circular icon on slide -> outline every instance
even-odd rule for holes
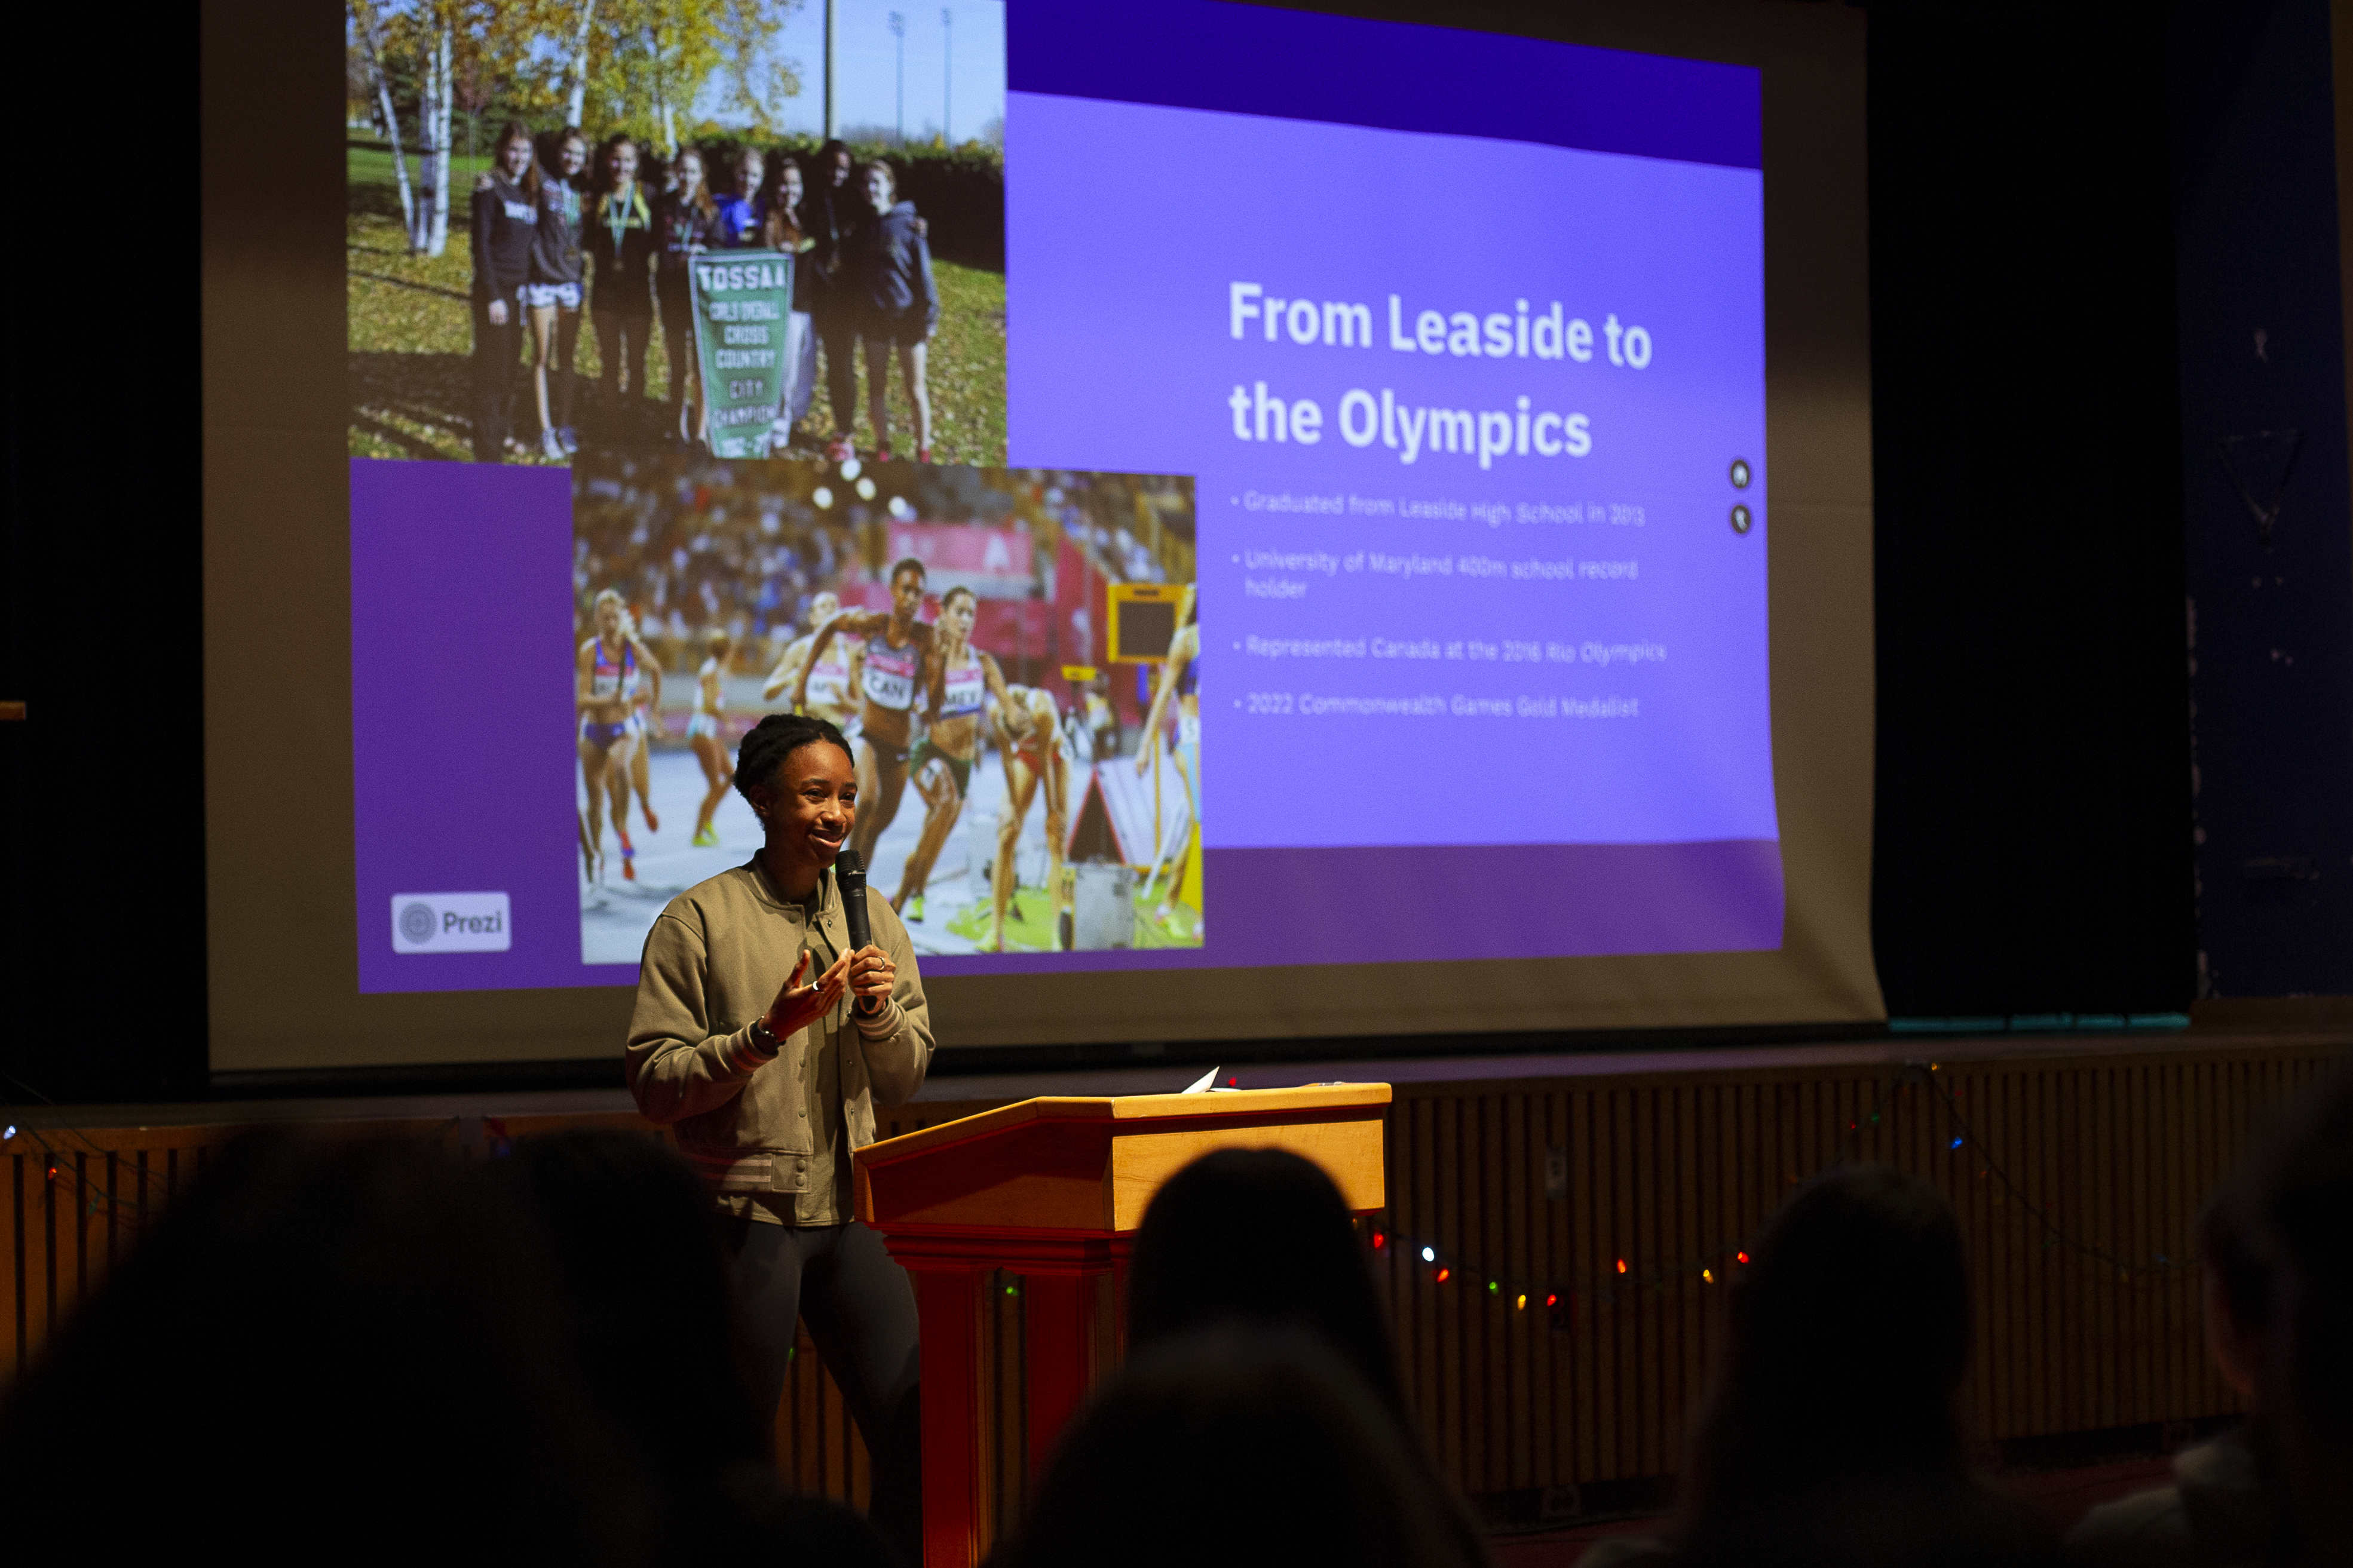
[[[1731,510],[1730,518],[1731,526],[1736,534],[1746,535],[1753,525],[1753,515],[1749,508],[1745,505],[1736,505]],[[405,911],[404,921],[407,919]]]
[[[429,905],[418,900],[404,906],[399,914],[398,922],[402,935],[410,942],[421,944],[429,941],[434,935],[437,924],[436,913]]]
[[[1731,465],[1729,475],[1731,482],[1736,489],[1746,489],[1749,485],[1753,477],[1750,466],[1746,459],[1736,458]]]

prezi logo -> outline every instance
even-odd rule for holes
[[[391,899],[392,944],[397,953],[503,952],[511,948],[512,928],[510,900],[506,892],[467,892],[459,893],[397,893]]]

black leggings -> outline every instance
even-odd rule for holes
[[[858,1223],[829,1226],[791,1226],[743,1219],[730,1224],[733,1282],[750,1335],[763,1363],[763,1408],[772,1414],[786,1384],[797,1320],[805,1321],[867,1445],[873,1466],[869,1518],[910,1566],[923,1563],[917,1313],[911,1282],[877,1234]]]
[[[497,462],[503,458],[503,444],[510,431],[509,405],[517,377],[521,348],[525,331],[524,309],[518,300],[506,300],[508,320],[502,326],[490,322],[487,300],[478,298],[472,303],[474,342],[473,363],[475,405],[472,443],[476,461]]]
[[[843,306],[838,305],[814,317],[813,325],[824,352],[828,401],[837,432],[848,432],[854,428],[857,408],[857,380],[856,364],[859,337],[855,320]]]

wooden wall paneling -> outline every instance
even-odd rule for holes
[[[2114,1270],[2092,1252],[2071,1248],[2070,1271],[2083,1293],[2083,1308],[2070,1321],[2071,1352],[2084,1356],[2094,1371],[2084,1427],[2103,1428],[2119,1426],[2127,1397],[2122,1352],[2128,1327],[2122,1319]],[[2119,1157],[2112,1110],[2124,1088],[2115,1068],[2091,1068],[2076,1074],[2074,1126],[2078,1129],[2077,1189],[2065,1228],[2076,1237],[2116,1237],[2109,1201]],[[2101,1343],[2094,1343],[2089,1327],[2094,1321],[2109,1328]]]
[[[1478,1266],[1471,1281],[1470,1303],[1476,1327],[1469,1347],[1479,1374],[1466,1377],[1480,1392],[1477,1430],[1481,1440],[1482,1490],[1500,1491],[1510,1488],[1510,1384],[1505,1318],[1498,1304],[1501,1278],[1507,1271],[1509,1208],[1505,1195],[1503,1096],[1486,1093],[1471,1101],[1479,1140],[1472,1176],[1479,1218]]]
[[[1664,1369],[1672,1351],[1660,1299],[1651,1282],[1662,1267],[1667,1238],[1661,1221],[1668,1196],[1660,1190],[1666,1178],[1660,1137],[1661,1090],[1648,1084],[1630,1091],[1628,1167],[1631,1225],[1625,1249],[1630,1272],[1620,1279],[1636,1349],[1631,1390],[1633,1473],[1658,1474],[1668,1468],[1661,1432],[1664,1403]]]
[[[1964,1144],[1977,1169],[1985,1223],[1985,1257],[1997,1259],[2004,1288],[1998,1310],[1982,1314],[1988,1322],[1987,1352],[1980,1363],[1999,1384],[1981,1436],[1989,1439],[1996,1431],[2013,1429],[2023,1418],[2024,1388],[2031,1373],[2023,1360],[2026,1351],[2027,1286],[2024,1259],[2011,1241],[2006,1187],[1995,1173],[1984,1143]],[[2011,1123],[2001,1089],[1989,1074],[1968,1074],[1954,1086],[1957,1094],[1969,1094],[1967,1121],[1980,1138],[1997,1139]]]
[[[1410,1258],[1403,1283],[1415,1325],[1410,1394],[1429,1450],[1444,1463],[1445,1444],[1439,1383],[1439,1306],[1429,1267],[1416,1253]],[[1434,1246],[1440,1239],[1435,1189],[1437,1175],[1431,1162],[1438,1103],[1430,1098],[1416,1098],[1411,1103],[1413,1135],[1408,1142],[1406,1162],[1410,1173],[1410,1207],[1404,1222],[1414,1242]]]
[[[1640,1257],[1639,1215],[1641,1176],[1634,1140],[1638,1089],[1620,1089],[1609,1091],[1609,1220],[1603,1258],[1597,1259],[1607,1281],[1610,1339],[1606,1350],[1613,1431],[1606,1474],[1612,1478],[1646,1473],[1641,1451],[1641,1345],[1639,1311],[1626,1285]],[[1622,1274],[1616,1269],[1620,1260],[1628,1266]]]
[[[1458,1262],[1445,1295],[1454,1319],[1450,1355],[1444,1363],[1455,1393],[1454,1436],[1462,1456],[1460,1470],[1467,1486],[1482,1491],[1491,1489],[1484,1472],[1486,1443],[1483,1339],[1484,1315],[1481,1309],[1484,1215],[1482,1188],[1482,1165],[1478,1137],[1480,1105],[1476,1096],[1458,1095],[1447,1097],[1449,1141],[1442,1167],[1456,1196],[1450,1215]]]
[[[1548,1095],[1535,1092],[1507,1100],[1515,1147],[1513,1183],[1516,1217],[1504,1309],[1518,1380],[1514,1406],[1514,1455],[1510,1485],[1514,1489],[1540,1486],[1546,1468],[1543,1455],[1548,1447],[1544,1428],[1550,1407],[1550,1368],[1541,1309],[1543,1296],[1534,1282],[1548,1275],[1543,1260],[1547,1248],[1550,1201],[1546,1195],[1544,1176]],[[1530,1296],[1525,1308],[1518,1304],[1523,1291]]]
[[[2150,1064],[2127,1069],[2128,1097],[2124,1114],[2116,1120],[2116,1131],[2126,1150],[2125,1187],[2111,1205],[2120,1230],[2129,1237],[2129,1248],[2117,1254],[2130,1268],[2119,1273],[2117,1288],[2127,1302],[2132,1332],[2127,1361],[2135,1422],[2146,1420],[2164,1406],[2159,1360],[2159,1327],[2165,1305],[2165,1281],[2154,1269],[2156,1226],[2168,1207],[2151,1161],[2150,1138],[2161,1132],[2162,1108],[2152,1083],[2160,1069]]]
[[[1964,1239],[1972,1258],[1978,1260],[1978,1301],[1983,1305],[1972,1314],[1972,1356],[1964,1395],[1968,1436],[1978,1438],[1995,1429],[2009,1391],[2010,1369],[1995,1356],[1996,1321],[2008,1320],[2013,1271],[2010,1252],[1994,1245],[1991,1183],[1979,1151],[1967,1142],[1955,1154],[1965,1197],[1961,1209]],[[1966,1076],[1947,1073],[1947,1089],[1965,1089]],[[1952,1138],[1961,1137],[1959,1123],[1947,1120],[1941,1129]]]
[[[1478,1139],[1479,1101],[1476,1096],[1454,1095],[1443,1101],[1451,1112],[1446,1122],[1450,1137],[1442,1167],[1455,1197],[1450,1216],[1456,1267],[1444,1293],[1454,1321],[1445,1367],[1455,1394],[1454,1436],[1461,1455],[1459,1471],[1468,1490],[1492,1490],[1484,1472],[1486,1434],[1482,1344],[1484,1322],[1481,1306],[1483,1215],[1481,1187],[1484,1163]]]
[[[1589,1088],[1579,1086],[1565,1090],[1561,1098],[1564,1147],[1567,1156],[1567,1183],[1559,1224],[1562,1239],[1556,1276],[1567,1313],[1563,1375],[1556,1390],[1562,1430],[1562,1475],[1599,1475],[1601,1410],[1599,1304],[1592,1288],[1598,1278],[1597,1203],[1603,1188],[1594,1094]]]
[[[1027,1343],[1027,1300],[1019,1276],[997,1269],[987,1279],[987,1340],[995,1354],[984,1384],[993,1400],[997,1431],[998,1520],[1008,1530],[1021,1518],[1030,1489],[1044,1478],[1029,1476],[1028,1468],[1026,1347]]]
[[[1574,1474],[1574,1433],[1571,1386],[1575,1374],[1575,1316],[1556,1320],[1546,1295],[1563,1290],[1573,1271],[1571,1249],[1577,1173],[1571,1144],[1570,1096],[1556,1090],[1543,1095],[1542,1143],[1545,1151],[1558,1147],[1563,1154],[1563,1182],[1560,1197],[1546,1196],[1540,1206],[1540,1238],[1530,1300],[1530,1333],[1539,1351],[1543,1370],[1543,1395],[1537,1428],[1540,1445],[1535,1458],[1535,1484],[1549,1484],[1561,1476]]]
[[[0,1204],[5,1204],[5,1216],[0,1216],[0,1257],[9,1268],[9,1289],[0,1297],[0,1372],[11,1377],[20,1369],[29,1349],[26,1293],[29,1275],[22,1209],[26,1157],[14,1153],[0,1157]]]
[[[1426,1265],[1417,1272],[1417,1292],[1424,1305],[1424,1331],[1430,1340],[1426,1389],[1430,1420],[1440,1462],[1458,1474],[1461,1461],[1458,1375],[1450,1353],[1459,1341],[1451,1291],[1436,1282],[1433,1266]],[[1459,1249],[1460,1232],[1451,1201],[1460,1196],[1446,1162],[1453,1148],[1451,1100],[1433,1097],[1426,1102],[1426,1140],[1415,1156],[1422,1193],[1416,1233],[1435,1246],[1441,1266]]]
[[[2020,1135],[1996,1144],[2013,1181],[2000,1184],[1995,1202],[2000,1206],[2005,1245],[2012,1249],[2020,1263],[2019,1314],[2012,1323],[2012,1364],[2019,1369],[2017,1406],[2005,1431],[2044,1431],[2042,1402],[2049,1386],[2044,1354],[2045,1308],[2051,1300],[2044,1277],[2048,1252],[2029,1216],[2048,1152],[2031,1146],[2044,1126],[2037,1102],[2044,1078],[1994,1074],[1987,1087],[2000,1099],[2007,1121]]]
[[[2171,1221],[2163,1234],[2165,1254],[2177,1270],[2178,1284],[2170,1298],[2166,1337],[2172,1359],[2171,1388],[2166,1406],[2170,1410],[2188,1408],[2200,1395],[2200,1374],[2204,1362],[2198,1297],[2188,1267],[2196,1255],[2194,1232],[2196,1206],[2206,1184],[2202,1179],[2209,1171],[2219,1173],[2209,1141],[2200,1135],[2205,1119],[2189,1113],[2208,1076],[2201,1063],[2173,1063],[2164,1100],[2168,1129],[2158,1153],[2169,1183],[2168,1206]],[[2165,1151],[2181,1150],[2185,1158],[2165,1159]]]

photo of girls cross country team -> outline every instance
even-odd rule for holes
[[[587,454],[575,465],[575,786],[585,963],[633,963],[657,914],[674,893],[746,858],[762,840],[748,807],[732,787],[734,744],[765,713],[797,710],[829,720],[850,744],[860,792],[852,842],[923,952],[944,955],[1200,945],[1204,940],[1193,488],[1190,479],[864,461],[734,461],[675,450]],[[1113,618],[1138,600],[1151,612],[1114,651]]]
[[[892,66],[903,18],[873,0],[839,0],[817,16],[789,0],[682,8],[654,26],[625,6],[547,7],[501,0],[454,10],[353,3],[346,18],[345,276],[352,457],[564,465],[582,448],[704,442],[736,395],[716,378],[717,410],[704,398],[690,279],[697,266],[749,252],[790,256],[792,278],[775,371],[785,403],[764,446],[772,455],[1000,463],[1005,454],[1004,7],[1000,0],[959,0],[955,15],[954,98],[913,116]],[[814,28],[848,40],[806,77],[794,63]]]

